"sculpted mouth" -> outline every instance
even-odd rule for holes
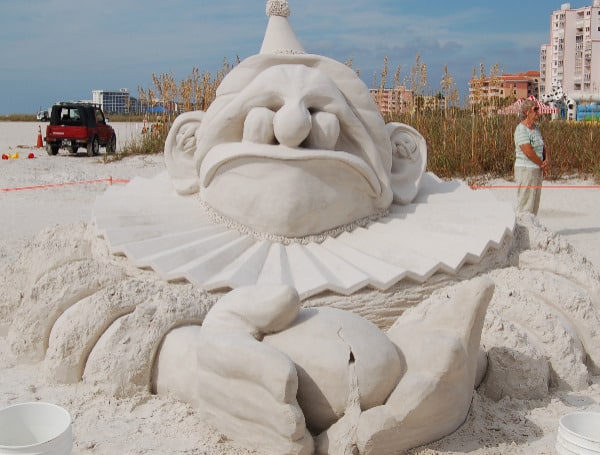
[[[207,188],[218,174],[223,171],[226,166],[248,158],[271,161],[323,161],[323,166],[327,166],[328,162],[337,166],[343,164],[350,168],[363,178],[369,189],[369,196],[376,198],[381,194],[381,185],[375,173],[367,163],[355,155],[341,151],[320,150],[300,148],[292,148],[281,145],[271,145],[243,142],[241,143],[224,143],[213,147],[205,156],[200,169],[200,183],[202,187]]]

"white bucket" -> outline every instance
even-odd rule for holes
[[[54,404],[39,402],[33,402],[13,405],[0,410],[0,455],[67,455],[71,453],[73,444],[70,415],[66,410]]]
[[[564,416],[560,418],[557,436],[556,449],[559,455],[600,455],[600,413],[594,412],[576,412]]]

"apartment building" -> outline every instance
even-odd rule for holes
[[[600,95],[600,0],[594,0],[591,6],[573,9],[570,3],[562,4],[560,10],[553,11],[550,21],[550,42],[541,46],[540,57],[540,90],[542,94],[551,92],[553,86],[560,85],[566,94],[577,101],[595,95]]]
[[[404,86],[400,86],[392,89],[370,89],[370,93],[377,104],[382,115],[396,114],[410,112],[413,106],[413,93]]]
[[[540,71],[529,71],[510,74],[505,74],[497,76],[471,79],[469,82],[469,103],[471,106],[478,105],[489,105],[491,101],[507,98],[514,100],[526,98],[533,96],[539,99]]]

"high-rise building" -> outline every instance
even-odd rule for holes
[[[552,13],[550,23],[550,43],[542,45],[540,55],[540,90],[542,94],[551,92],[554,87],[561,87],[566,94],[576,101],[587,97],[591,98],[600,95],[600,0],[594,0],[591,6],[573,9],[569,3],[562,4],[560,9]]]
[[[125,88],[118,91],[98,90],[92,90],[92,99],[93,103],[101,105],[104,112],[108,114],[122,114],[137,113],[141,112],[141,107],[139,102],[136,98],[131,97],[128,89]]]

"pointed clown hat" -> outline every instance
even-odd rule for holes
[[[305,53],[303,47],[300,43],[288,20],[290,13],[290,9],[287,0],[268,0],[266,6],[266,13],[269,19],[263,42],[260,50],[260,54],[301,54]]]

